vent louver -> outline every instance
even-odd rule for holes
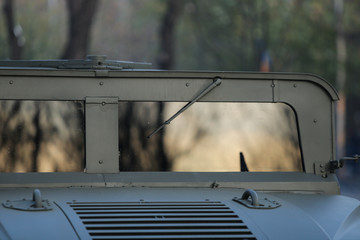
[[[106,202],[96,203],[84,202],[68,203],[78,215],[93,239],[257,239],[239,217],[228,207],[224,204],[220,202],[215,202],[206,201],[202,202],[113,202]]]

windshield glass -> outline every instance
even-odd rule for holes
[[[302,171],[302,164],[295,115],[291,108],[284,104],[262,103],[231,103],[197,102],[155,134],[151,135],[162,123],[172,116],[187,103],[163,103],[155,102],[137,103],[121,102],[119,108],[120,112],[119,125],[120,165],[120,171],[207,171],[211,172],[226,171],[236,172],[241,170],[240,152],[245,159],[248,171]]]
[[[258,171],[299,171],[303,170],[297,130],[296,118],[292,109],[284,104],[264,103],[204,102],[197,102],[156,133],[151,134],[182,108],[187,102],[119,102],[119,119],[118,123],[119,133],[119,165],[120,171],[181,171],[220,172]],[[84,171],[85,162],[84,101],[0,101],[0,128],[1,132],[0,145],[0,172],[55,172]]]
[[[19,101],[1,100],[0,105],[0,172],[59,172],[84,171],[84,107],[82,102],[78,101]]]

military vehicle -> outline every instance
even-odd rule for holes
[[[102,56],[91,56],[85,60],[21,61],[0,61],[0,99],[4,101],[79,101],[83,107],[84,166],[82,172],[0,172],[0,239],[360,239],[360,201],[340,195],[340,188],[335,172],[347,160],[352,158],[336,159],[334,103],[339,97],[331,85],[319,77],[307,74],[242,72],[168,71],[149,69],[148,64],[116,61],[111,61]],[[152,170],[151,166],[142,170],[123,168],[121,160],[128,146],[123,146],[118,134],[128,130],[119,123],[122,106],[129,104],[164,103],[169,112],[161,117],[162,122],[148,124],[154,112],[150,106],[137,120],[150,127],[144,130],[129,125],[131,131],[145,137],[132,143],[140,146],[150,139],[163,137],[167,154],[183,153],[177,166],[163,171]],[[297,133],[292,137],[280,142],[277,134],[289,117],[274,129],[266,131],[270,137],[258,134],[258,130],[264,128],[257,124],[250,125],[253,114],[246,112],[240,117],[237,112],[238,106],[244,103],[250,109],[257,104],[264,106],[281,106],[285,109],[266,117],[257,117],[265,124],[285,110],[286,116],[292,116],[294,123],[289,125]],[[278,146],[284,146],[290,142],[298,148],[286,157],[278,157]],[[240,146],[252,143],[255,150],[260,142],[266,143],[257,156],[244,149]],[[239,134],[235,128],[249,129],[245,134]],[[200,151],[187,150],[200,145]],[[206,114],[201,118],[196,118],[199,112]],[[186,167],[202,163],[200,167]],[[148,161],[154,166],[156,160]]]

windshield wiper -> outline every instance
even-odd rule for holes
[[[167,120],[160,126],[149,135],[148,138],[155,134],[167,125],[169,125],[171,122],[173,120],[192,105],[216,87],[220,85],[222,81],[221,78],[215,78],[214,81],[201,92],[191,101],[187,103],[187,104],[171,117]]]

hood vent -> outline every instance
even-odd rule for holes
[[[224,204],[220,202],[215,202],[205,201],[203,202],[103,202],[81,202],[69,203],[70,207],[75,211],[80,218],[93,239],[257,239],[239,217],[228,207]]]

